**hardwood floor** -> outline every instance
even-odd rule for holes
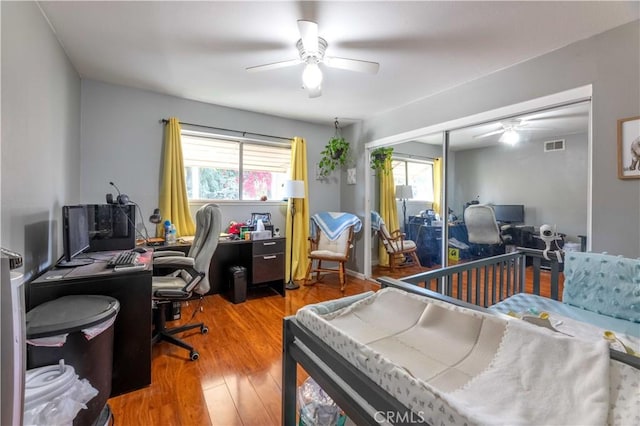
[[[235,305],[219,295],[205,297],[202,311],[191,321],[191,315],[197,307],[198,302],[190,302],[188,306],[183,305],[181,319],[168,324],[174,326],[191,322],[206,322],[210,331],[204,336],[197,331],[187,332],[182,335],[188,343],[193,344],[200,354],[199,361],[188,360],[188,351],[166,343],[156,344],[153,349],[152,383],[149,387],[110,399],[109,403],[117,425],[279,425],[281,421],[281,352],[282,318],[294,314],[302,306],[380,288],[375,282],[360,280],[350,276],[344,293],[340,292],[336,273],[324,277],[322,282],[310,287],[302,286],[299,290],[288,291],[284,298],[268,289],[251,290],[246,302]],[[398,278],[428,270],[427,268],[411,267],[390,272],[389,268],[375,268],[373,276],[390,276]],[[307,376],[301,368],[298,375],[299,385]]]
[[[188,351],[164,342],[153,346],[152,383],[149,387],[110,399],[109,403],[116,425],[279,425],[281,421],[281,357],[282,317],[294,314],[301,306],[379,288],[378,284],[350,277],[344,293],[340,292],[336,273],[325,277],[321,283],[287,292],[284,298],[268,289],[258,289],[250,292],[246,302],[234,305],[219,295],[205,297],[203,304],[204,312],[198,313],[193,322],[203,321],[209,328],[209,333],[203,336],[198,331],[186,332],[182,335],[188,343],[193,344],[200,354],[200,360],[188,361]],[[173,327],[191,321],[191,316],[198,302],[190,302],[188,307],[183,305],[181,319],[168,324]],[[299,376],[300,384],[306,376],[301,369]]]

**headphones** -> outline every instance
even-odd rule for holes
[[[106,194],[106,200],[107,204],[113,204],[126,205],[130,203],[130,201],[129,196],[125,194],[120,192],[118,188],[113,182],[109,182],[116,190],[118,193],[116,200],[114,202],[113,195],[110,193]]]
[[[106,194],[106,200],[107,204],[113,204],[126,205],[130,203],[130,200],[127,194],[119,194],[114,201],[113,196],[111,193],[107,193],[109,194]]]

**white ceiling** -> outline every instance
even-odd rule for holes
[[[391,2],[304,2],[45,2],[39,3],[80,77],[139,88],[204,102],[330,125],[337,116],[343,124],[371,117],[578,41],[639,18],[640,2]],[[318,22],[320,36],[328,41],[327,55],[380,62],[380,71],[374,75],[324,68],[323,95],[311,100],[301,86],[302,65],[257,73],[245,72],[246,67],[297,58],[298,18]]]

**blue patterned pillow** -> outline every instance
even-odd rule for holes
[[[597,313],[635,322],[640,322],[640,260],[613,256],[604,254],[576,252],[568,252],[566,256],[564,273],[565,279],[562,302]]]

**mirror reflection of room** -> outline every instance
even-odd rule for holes
[[[396,191],[398,227],[408,239],[415,242],[421,266],[428,269],[443,267],[445,263],[442,258],[442,227],[445,222],[448,227],[448,257],[445,264],[464,262],[510,251],[517,246],[544,249],[545,244],[538,236],[540,225],[550,224],[559,237],[558,244],[581,248],[585,246],[587,229],[588,130],[589,102],[583,102],[542,110],[450,131],[447,158],[447,213],[443,212],[442,204],[444,185],[439,181],[438,158],[442,157],[443,133],[436,133],[407,142],[393,145],[393,175]],[[491,244],[471,239],[465,221],[465,209],[477,205],[489,205],[494,215],[489,231],[495,239]],[[375,180],[372,196],[372,211],[378,207],[379,182]],[[389,272],[383,267],[377,266],[372,269],[373,277]],[[377,251],[375,244],[371,253],[375,263]]]
[[[588,130],[589,102],[583,102],[558,108],[529,113],[490,123],[454,131],[450,133],[451,173],[448,198],[449,206],[457,217],[464,217],[465,207],[475,202],[493,206],[496,220],[501,232],[509,235],[513,246],[544,248],[544,244],[535,236],[542,224],[550,224],[562,237],[564,243],[580,244],[585,237],[587,228]],[[469,258],[473,257],[475,251],[470,249]]]

